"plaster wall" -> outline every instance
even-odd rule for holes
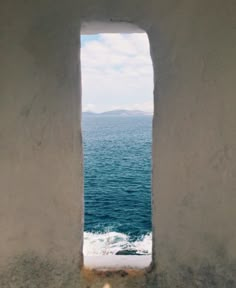
[[[0,287],[54,287],[102,287],[106,282],[115,287],[158,287],[162,288],[187,287],[223,287],[232,288],[236,286],[236,117],[235,109],[236,76],[236,3],[232,0],[181,0],[145,0],[115,1],[111,0],[27,1],[10,1],[2,0],[0,12],[0,218]],[[138,26],[146,31],[149,37],[155,75],[153,135],[153,231],[154,237],[153,266],[150,271],[121,271],[100,273],[81,269],[82,262],[83,218],[83,193],[82,148],[80,121],[81,98],[79,48],[79,34],[81,22],[100,21],[104,23],[127,22]]]

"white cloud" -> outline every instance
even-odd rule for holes
[[[152,111],[153,107],[153,72],[149,49],[149,44],[146,34],[100,34],[99,40],[85,42],[81,50],[82,72],[83,111],[90,110],[98,112],[119,108],[126,109],[137,109],[147,111]]]
[[[87,103],[89,104],[85,104],[83,107],[83,111],[95,111],[96,110],[96,106],[93,104]]]

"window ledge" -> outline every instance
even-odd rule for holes
[[[127,269],[142,269],[146,268],[150,266],[152,260],[152,256],[150,255],[146,256],[128,255],[127,256],[121,255],[110,255],[108,256],[85,256],[84,259],[84,267],[90,269],[106,270]]]

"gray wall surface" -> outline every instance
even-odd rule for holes
[[[181,0],[122,0],[14,1],[1,0],[0,8],[0,206],[0,288],[47,288],[102,287],[106,282],[115,287],[206,288],[236,288],[236,107],[236,2],[232,0]],[[153,224],[154,244],[152,269],[143,273],[136,271],[105,273],[82,270],[83,214],[83,168],[80,118],[81,100],[79,48],[80,24],[101,21],[105,23],[126,22],[134,24],[145,30],[149,37],[155,75],[153,135]]]

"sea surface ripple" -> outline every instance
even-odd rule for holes
[[[151,254],[151,229],[152,225],[151,220],[151,152],[152,130],[152,116],[99,116],[83,116],[83,122],[84,176],[84,202],[85,208],[84,239],[84,253],[87,255],[122,254]]]

